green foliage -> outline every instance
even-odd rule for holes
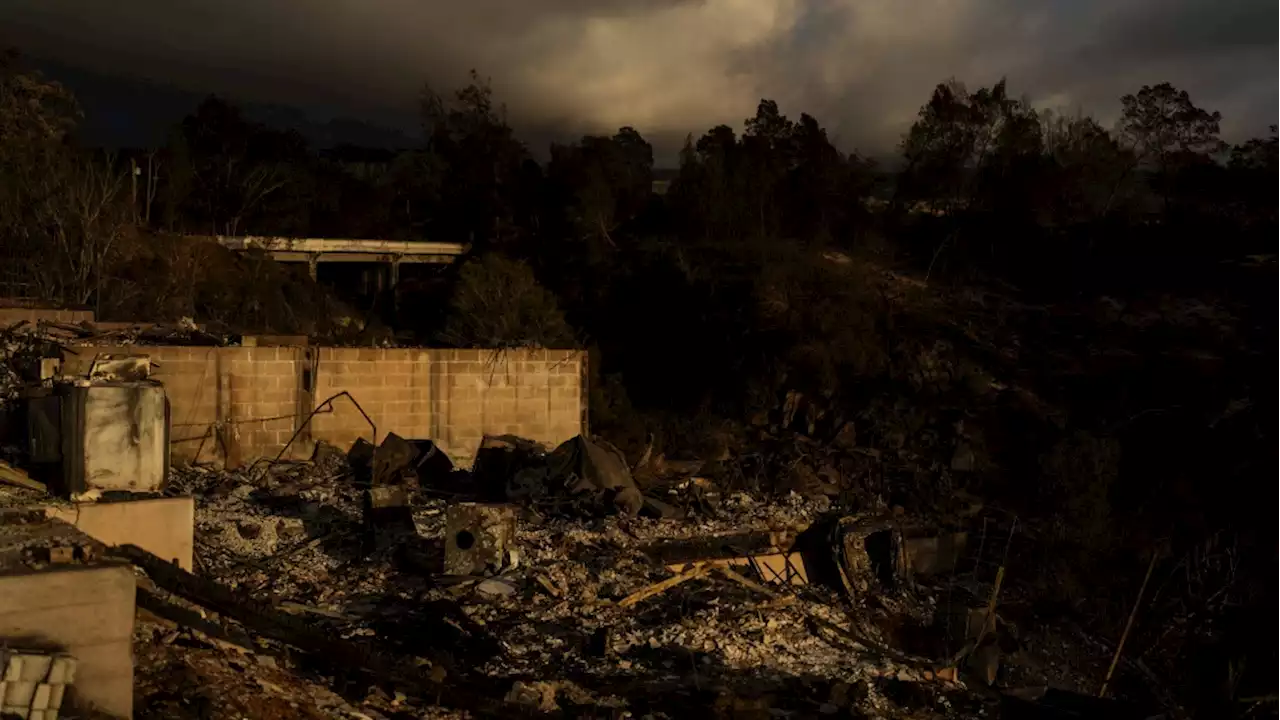
[[[457,347],[504,348],[528,347],[549,348],[570,348],[577,344],[572,330],[566,322],[554,296],[537,282],[532,270],[525,264],[493,252],[467,261],[459,268],[444,327],[438,340]]]
[[[804,242],[819,241],[853,234],[861,217],[858,209],[869,188],[867,164],[855,156],[846,156],[834,147],[817,121],[807,114],[795,123],[781,114],[772,100],[762,100],[754,117],[745,121],[745,133],[740,139],[727,125],[714,128],[696,142],[690,138],[681,154],[680,172],[667,196],[687,236],[717,243],[735,243],[747,240],[786,238]]]
[[[634,219],[645,209],[651,192],[653,161],[652,147],[631,127],[623,127],[612,137],[585,136],[575,145],[552,145],[547,177],[559,202],[565,204],[574,231],[582,236],[594,236],[612,244],[611,233],[623,224]]]
[[[1026,207],[1029,199],[1023,190],[1035,187],[1043,151],[1043,141],[1038,117],[1028,104],[1008,97],[1004,79],[989,89],[983,88],[971,93],[956,81],[938,86],[903,141],[902,153],[906,163],[899,189],[901,199],[911,202],[925,201],[945,214],[962,209],[1008,209],[1012,206]]]
[[[421,116],[429,154],[448,182],[439,183],[440,196],[435,217],[426,230],[435,238],[487,243],[509,241],[516,235],[522,197],[530,191],[525,170],[528,153],[505,120],[505,106],[495,104],[490,84],[473,70],[470,75],[471,83],[447,98],[428,86],[421,95]]]
[[[1125,187],[1126,169],[1131,163],[1130,156],[1104,128],[1087,116],[1066,117],[1048,112],[1042,115],[1043,142],[1050,170],[1045,176],[1047,192],[1041,197],[1045,200],[1043,220],[1057,226],[1100,219],[1117,205],[1117,199],[1130,197],[1132,191]]]
[[[312,195],[310,159],[303,139],[294,131],[277,131],[243,119],[239,109],[220,98],[211,96],[202,102],[193,114],[183,120],[178,147],[174,148],[176,162],[183,162],[181,184],[189,183],[190,189],[186,194],[189,222],[211,234],[239,235],[251,227],[259,234],[301,234],[308,225],[308,199]]]
[[[1135,94],[1125,95],[1121,100],[1123,108],[1119,131],[1120,135],[1136,154],[1138,161],[1166,171],[1176,162],[1187,160],[1189,156],[1218,154],[1225,149],[1225,144],[1218,138],[1221,113],[1204,110],[1194,105],[1186,91],[1179,90],[1167,82],[1152,86],[1144,86]]]

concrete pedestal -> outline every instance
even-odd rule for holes
[[[92,542],[83,534],[59,521],[46,520],[0,527],[0,538],[11,551],[0,555],[0,644],[11,652],[29,651],[66,654],[75,659],[75,678],[62,707],[93,707],[112,716],[131,717],[133,692],[133,658],[132,649],[135,608],[135,577],[131,567],[122,563],[77,559],[78,554],[50,552],[50,548],[84,547]],[[35,556],[62,558],[58,565],[30,559]]]

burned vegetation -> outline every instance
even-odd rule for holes
[[[298,134],[250,122],[223,98],[205,100],[159,149],[107,155],[74,143],[77,112],[69,92],[10,60],[0,67],[0,357],[0,630],[3,712],[39,720],[104,713],[142,718],[749,717],[1229,718],[1275,716],[1274,426],[1276,134],[1230,147],[1219,138],[1219,117],[1167,83],[1126,95],[1117,127],[1035,109],[996,86],[938,85],[889,163],[841,152],[811,115],[792,120],[766,100],[740,133],[723,125],[685,143],[677,171],[655,171],[653,149],[633,127],[552,148],[548,163],[534,162],[481,80],[450,97],[426,92],[422,146],[397,152],[311,149]],[[290,238],[455,243],[457,259],[351,272],[291,255]],[[232,250],[219,236],[280,238],[282,244]],[[84,623],[71,594],[106,622]]]

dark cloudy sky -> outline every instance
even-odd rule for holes
[[[490,77],[515,126],[531,139],[605,131],[630,123],[668,152],[682,136],[723,122],[739,128],[761,97],[775,98],[787,114],[814,113],[845,148],[877,154],[890,150],[937,82],[953,76],[975,87],[1007,76],[1012,92],[1026,95],[1039,107],[1088,111],[1105,122],[1114,120],[1120,95],[1165,79],[1190,92],[1197,104],[1222,111],[1227,139],[1263,134],[1277,119],[1277,1],[1269,0],[604,0],[3,0],[0,4],[0,40],[36,57],[110,76],[127,76],[200,93],[216,90],[238,98],[410,125],[417,92],[423,82],[456,88],[472,66]]]

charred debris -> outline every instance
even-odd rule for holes
[[[359,440],[348,452],[320,443],[311,462],[265,462],[236,472],[175,468],[168,489],[198,496],[195,573],[186,573],[134,549],[122,550],[148,577],[146,608],[165,619],[152,628],[154,638],[197,637],[205,652],[227,654],[253,673],[292,667],[295,683],[261,680],[287,702],[314,703],[318,691],[330,712],[372,717],[494,717],[516,716],[687,717],[691,710],[727,717],[1074,717],[1072,705],[1131,718],[1160,716],[1050,685],[1085,687],[1101,678],[1060,678],[1045,667],[1047,647],[1032,647],[1003,612],[1002,582],[1019,538],[1017,519],[986,511],[973,498],[959,498],[945,517],[910,518],[899,508],[842,508],[825,495],[769,497],[726,491],[693,462],[629,462],[602,438],[575,437],[552,449],[512,435],[485,437],[469,469],[456,468],[431,441],[388,434],[376,445]],[[220,620],[197,628],[182,619],[191,611],[215,614]]]
[[[692,711],[722,717],[1086,717],[1149,718],[1160,714],[1093,697],[1113,646],[1035,631],[1032,617],[1007,613],[1010,569],[1026,538],[1018,520],[959,492],[944,506],[923,514],[830,487],[778,495],[736,488],[714,461],[672,460],[647,452],[634,463],[602,438],[578,436],[551,448],[514,436],[485,436],[469,468],[457,467],[432,441],[389,434],[342,449],[319,442],[310,461],[265,460],[234,470],[174,466],[152,486],[117,491],[196,497],[194,566],[190,572],[132,545],[94,550],[134,565],[137,575],[135,717],[688,717]],[[19,381],[48,387],[147,382],[146,358],[101,358],[86,378],[59,377],[49,336],[7,337],[6,402],[14,402]],[[775,428],[770,440],[778,462],[825,460],[807,472],[830,477],[840,465],[874,459],[845,433],[819,448],[811,438]],[[0,468],[3,491],[30,498],[84,487],[50,488],[8,462]],[[1088,657],[1083,663],[1061,658],[1071,651]]]

